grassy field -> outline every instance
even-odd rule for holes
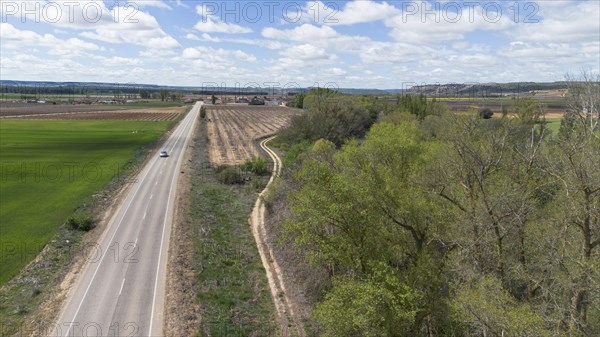
[[[546,126],[551,130],[554,135],[558,135],[561,123],[562,118],[547,118],[546,121]]]
[[[206,138],[206,124],[201,124],[195,142],[192,169],[194,173],[190,180],[191,186],[189,204],[189,217],[192,221],[197,287],[196,299],[200,306],[201,323],[199,328],[201,336],[277,336],[276,314],[267,279],[248,221],[249,216],[260,190],[266,185],[268,177],[252,176],[251,181],[238,185],[226,185],[218,181],[216,174],[208,163],[208,154]]]
[[[92,201],[92,194],[107,185],[115,175],[122,174],[130,160],[141,154],[139,148],[154,141],[167,129],[171,122],[124,121],[15,121],[0,121],[0,178],[2,183],[0,189],[0,253],[0,285],[5,283],[19,272],[21,268],[29,262],[58,230],[62,223],[81,205]]]

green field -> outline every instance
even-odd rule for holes
[[[79,206],[92,200],[92,195],[107,185],[116,174],[124,174],[128,163],[141,153],[140,149],[158,139],[173,122],[123,121],[14,121],[0,121],[0,285],[5,283],[18,273],[20,269],[28,263],[53,236],[64,222]]]
[[[558,135],[561,123],[562,118],[547,118],[546,121],[548,129],[551,130],[554,135]]]

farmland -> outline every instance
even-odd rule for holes
[[[95,121],[11,120],[3,119],[0,123],[0,163],[2,183],[0,193],[2,204],[0,211],[0,221],[2,225],[0,236],[3,252],[0,268],[0,284],[4,284],[35,256],[53,236],[61,225],[76,208],[93,200],[92,194],[102,189],[117,175],[123,174],[134,157],[143,157],[142,149],[158,139],[173,122],[125,121]]]
[[[224,164],[231,165],[242,164],[245,160],[259,156],[259,152],[254,142],[257,139],[277,132],[287,125],[293,115],[299,113],[299,110],[282,107],[271,107],[243,106],[209,106],[207,116],[208,134],[210,141],[209,150],[210,160],[213,164],[220,165]]]
[[[35,104],[2,102],[0,105],[0,118],[5,119],[11,119],[15,118],[24,119],[81,120],[130,120],[167,121],[174,120],[182,113],[186,111],[185,107],[162,105],[153,105],[149,103],[145,105],[138,103],[135,105],[65,105]],[[155,103],[169,103],[167,102],[152,102]]]

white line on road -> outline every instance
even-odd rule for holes
[[[84,302],[96,276],[105,257],[109,250],[110,249],[106,249],[103,253],[97,266],[88,285],[78,306],[74,316],[70,323],[65,336],[68,336],[75,320]],[[122,214],[121,218],[117,226],[108,242],[112,242],[122,223],[124,218],[127,213],[130,206],[138,192],[142,184],[139,184],[133,196],[130,200],[125,210]],[[149,168],[140,181],[143,181],[151,170]]]
[[[166,225],[168,218],[170,199],[171,201],[171,193],[175,182],[175,178],[179,176],[174,174],[172,178],[167,199],[166,211],[163,223],[163,227],[160,246],[156,273],[155,277],[155,281],[151,311],[150,324],[148,335],[151,336],[152,334],[153,323],[157,292],[161,258],[162,256]],[[191,124],[193,126],[196,119],[192,118],[187,124],[186,127]],[[173,147],[174,148],[178,142],[180,138],[177,138]],[[187,142],[184,140],[184,149]],[[175,163],[177,170],[177,162],[176,165]],[[182,132],[183,135],[183,129]]]
[[[145,219],[146,217],[146,211],[145,211],[142,219]]]
[[[151,194],[149,199],[152,199],[153,198],[153,194]]]
[[[125,279],[124,277],[120,288],[119,295],[121,295],[124,285],[125,281]]]

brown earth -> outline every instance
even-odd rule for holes
[[[289,124],[291,117],[301,112],[301,110],[277,106],[214,105],[216,106],[207,106],[207,121],[208,135],[210,140],[209,151],[210,161],[215,165],[236,165],[254,157],[258,157],[260,153],[254,142],[257,139],[274,134]]]
[[[6,117],[6,119],[49,120],[121,120],[156,121],[169,121],[177,119],[181,114],[177,112],[172,113],[154,112],[143,112],[115,111],[113,112],[79,112],[67,113],[49,114],[27,115]]]
[[[26,103],[12,103],[0,102],[0,118],[13,118],[46,119],[126,119],[115,114],[120,113],[126,113],[133,114],[142,113],[147,114],[151,113],[156,114],[181,114],[189,109],[186,107],[149,107],[113,105],[85,105],[81,104],[75,105],[61,105]],[[136,115],[129,115],[129,118],[136,118]],[[144,116],[137,116],[137,118],[144,118],[149,118]]]

